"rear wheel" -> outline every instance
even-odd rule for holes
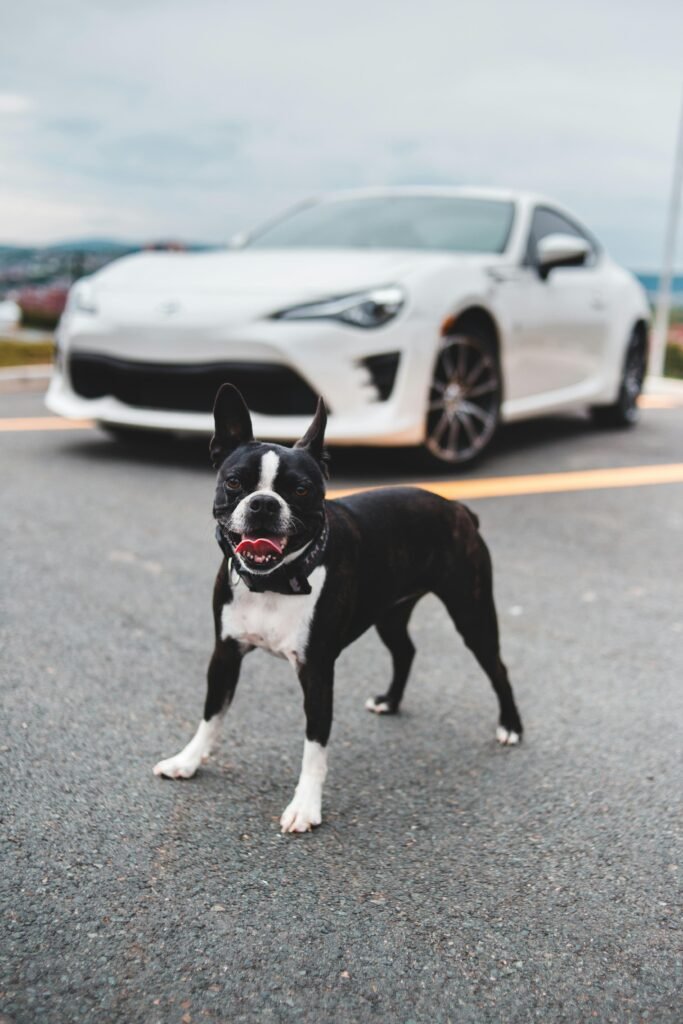
[[[591,408],[591,413],[595,422],[600,426],[609,427],[632,427],[639,419],[638,399],[641,394],[646,371],[646,349],[645,342],[639,331],[633,330],[626,353],[618,397],[616,402],[607,406],[596,406]]]
[[[485,336],[470,333],[444,336],[438,353],[430,388],[427,415],[427,436],[423,447],[432,465],[457,467],[468,464],[483,454],[493,439],[499,420],[502,388],[499,364],[494,344]]]

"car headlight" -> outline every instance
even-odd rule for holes
[[[94,315],[98,312],[95,290],[91,281],[86,278],[82,278],[73,284],[69,291],[65,312],[76,312]]]
[[[334,319],[360,328],[375,328],[383,325],[395,317],[401,310],[405,302],[405,294],[397,284],[371,289],[367,291],[293,307],[274,314],[274,318],[289,320],[320,319]]]

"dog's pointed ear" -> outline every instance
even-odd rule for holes
[[[327,413],[323,399],[319,396],[315,415],[309,427],[303,437],[295,443],[294,448],[307,450],[321,464],[326,475],[326,459],[324,447],[324,437],[327,420]]]
[[[254,440],[250,414],[241,394],[233,385],[226,383],[221,386],[216,396],[213,410],[215,425],[215,433],[211,439],[209,448],[212,465],[218,469],[226,457],[239,446]]]

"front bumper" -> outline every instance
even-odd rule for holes
[[[330,322],[301,322],[263,321],[245,326],[237,339],[219,331],[172,330],[133,327],[121,330],[88,317],[74,317],[62,325],[59,334],[60,355],[45,399],[49,410],[71,419],[87,418],[109,424],[166,431],[212,434],[214,421],[210,411],[215,391],[192,400],[184,394],[177,401],[186,408],[168,408],[168,398],[146,402],[143,394],[109,385],[118,395],[107,393],[107,386],[88,389],[71,369],[90,356],[107,366],[168,370],[167,376],[188,367],[207,372],[229,364],[225,379],[241,384],[240,369],[272,371],[270,387],[289,389],[287,395],[273,394],[275,401],[252,394],[252,419],[256,437],[292,442],[304,434],[312,415],[302,398],[322,394],[330,410],[326,438],[330,444],[409,445],[423,441],[426,400],[437,338],[434,328],[406,316],[379,330],[363,331]],[[375,370],[392,352],[399,356],[392,388]],[[211,385],[223,382],[214,373]],[[303,384],[298,391],[292,381]],[[366,362],[378,357],[377,364]]]

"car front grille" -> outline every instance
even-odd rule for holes
[[[132,407],[204,413],[211,413],[218,388],[224,383],[231,383],[240,390],[248,406],[252,411],[269,415],[307,415],[315,412],[317,396],[308,384],[292,369],[279,364],[238,362],[232,363],[170,364],[137,362],[88,352],[74,352],[69,357],[69,371],[72,385],[77,394],[89,399],[111,396]]]

